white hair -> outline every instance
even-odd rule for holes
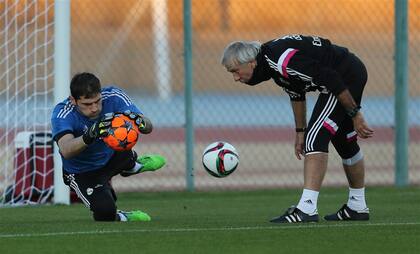
[[[221,62],[222,65],[229,69],[237,65],[249,62],[255,59],[260,50],[261,46],[261,42],[255,41],[234,41],[227,46],[224,50]]]

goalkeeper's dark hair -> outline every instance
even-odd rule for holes
[[[71,96],[77,100],[78,98],[79,100],[82,95],[86,98],[91,98],[95,96],[99,93],[101,92],[101,85],[100,81],[95,75],[91,73],[83,72],[84,73],[79,73],[73,76],[73,77],[70,84],[70,88]]]

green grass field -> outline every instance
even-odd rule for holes
[[[68,206],[52,206],[6,208],[0,209],[0,253],[172,253],[353,253],[420,253],[420,188],[391,188],[373,187],[367,189],[368,201],[371,212],[371,220],[367,222],[328,222],[324,221],[314,224],[275,225],[268,222],[270,218],[280,214],[290,205],[298,201],[301,190],[275,190],[232,192],[125,193],[119,195],[118,205],[120,209],[142,209],[152,216],[152,222],[114,223],[97,223],[92,220],[89,211],[80,204]],[[318,203],[320,216],[335,211],[344,203],[347,197],[346,188],[328,189],[322,190]]]

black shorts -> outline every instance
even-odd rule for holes
[[[305,135],[305,153],[308,154],[318,152],[327,152],[330,140],[342,158],[350,158],[357,153],[360,149],[357,144],[357,136],[354,130],[352,119],[347,114],[344,108],[332,93],[321,93],[314,107]],[[367,71],[365,66],[356,56],[352,55],[346,61],[346,70],[342,72],[342,77],[346,86],[356,102],[360,105],[364,88],[367,81]]]
[[[63,172],[63,179],[65,184],[71,187],[72,190],[75,191],[80,200],[94,213],[94,218],[98,220],[112,220],[115,218],[116,210],[115,202],[117,198],[113,189],[110,183],[112,177],[119,174],[122,171],[132,169],[135,165],[137,157],[136,153],[132,151],[125,151],[123,152],[116,152],[107,164],[103,168],[85,173],[73,174]]]

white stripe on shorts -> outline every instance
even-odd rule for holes
[[[70,185],[76,193],[79,198],[80,198],[87,208],[90,208],[90,204],[89,200],[85,197],[84,198],[83,194],[79,188],[77,182],[75,180],[71,180]]]
[[[327,101],[326,105],[311,128],[309,129],[306,140],[305,139],[306,147],[305,152],[309,152],[313,151],[313,147],[316,137],[323,125],[323,123],[327,117],[331,114],[335,107],[337,103],[337,100],[335,96],[331,93]]]

